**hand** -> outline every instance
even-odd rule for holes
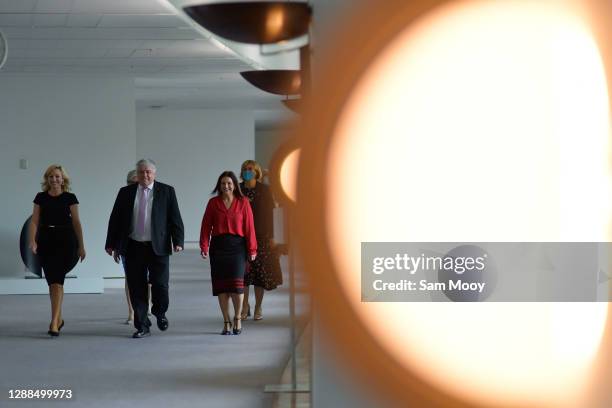
[[[116,263],[119,263],[119,252],[116,250],[112,248],[105,248],[106,253],[113,258]]]
[[[201,252],[201,255],[203,259],[207,259],[208,257],[208,253],[206,252]]]
[[[251,260],[249,261],[254,261],[256,258],[256,254],[251,254],[253,255],[250,255],[249,259]]]
[[[179,252],[183,250],[182,246],[177,245],[175,246],[174,247],[174,252]]]
[[[31,242],[29,246],[33,253],[36,254],[37,254],[37,243],[35,242]]]
[[[82,263],[86,256],[86,252],[84,248],[82,247],[80,247],[78,251],[78,255]]]

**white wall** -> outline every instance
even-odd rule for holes
[[[136,114],[137,122],[137,158],[152,158],[157,164],[157,180],[174,186],[176,190],[179,206],[185,227],[185,241],[199,241],[200,226],[205,207],[220,173],[225,170],[232,170],[238,175],[241,163],[245,160],[254,157],[254,115],[252,111],[212,110],[195,109],[191,110],[139,109]]]
[[[33,197],[40,189],[41,175],[50,163],[60,163],[66,167],[73,181],[73,191],[79,199],[87,253],[87,260],[75,268],[74,273],[81,277],[122,276],[122,270],[103,252],[108,218],[117,192],[125,182],[125,176],[139,158],[150,157],[158,162],[158,180],[175,185],[186,230],[186,240],[198,241],[200,222],[207,200],[220,172],[227,169],[237,172],[243,160],[254,157],[254,114],[249,111],[178,110],[172,111],[144,109],[136,113],[133,80],[128,78],[103,78],[80,76],[32,76],[1,74],[0,79],[0,183],[4,190],[1,206],[0,241],[0,278],[24,276],[24,266],[20,259],[18,241],[23,222],[31,214]],[[29,166],[26,170],[19,169],[19,161],[27,158]]]
[[[279,127],[274,129],[270,128],[256,129],[255,134],[255,160],[264,168],[270,169],[270,162],[277,149],[286,141],[290,138],[291,134],[290,132],[286,131]]]
[[[77,276],[95,277],[118,268],[104,252],[107,222],[117,190],[125,181],[125,172],[133,165],[135,154],[135,105],[133,80],[124,78],[101,78],[78,76],[21,76],[2,73],[0,77],[0,185],[2,189],[0,236],[0,278],[24,276],[24,267],[20,259],[18,241],[22,225],[32,211],[32,200],[38,191],[44,170],[52,163],[59,163],[65,166],[72,180],[72,189],[80,201],[80,210],[88,258],[73,271]],[[21,170],[18,164],[22,157],[29,161],[29,169]]]

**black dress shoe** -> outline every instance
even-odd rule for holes
[[[64,326],[64,321],[63,319],[59,327],[58,328],[58,332],[61,331],[61,330]]]
[[[132,338],[142,338],[150,336],[151,334],[149,329],[140,329],[132,335]]]
[[[162,317],[157,317],[157,325],[159,329],[159,330],[164,331],[168,329],[169,325],[168,319],[164,316],[160,316]]]

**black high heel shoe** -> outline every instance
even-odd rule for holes
[[[49,326],[48,335],[50,335],[52,337],[58,337],[62,328],[64,325],[64,321],[63,319],[61,323],[59,326],[57,331],[52,331],[51,329],[51,325]]]
[[[238,329],[237,326],[237,322],[241,320],[239,317],[235,317],[234,319],[234,323],[233,334],[236,335],[240,335],[242,331],[242,328]]]
[[[224,327],[221,333],[219,334],[224,335],[230,335],[233,333],[231,332],[232,326],[232,322],[230,321],[224,321]],[[225,325],[229,325],[229,329],[227,329]]]
[[[51,326],[50,324],[49,328],[48,332],[47,332],[49,336],[54,337],[58,337],[59,335],[59,330],[57,331],[53,331],[51,330]]]

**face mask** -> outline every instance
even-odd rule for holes
[[[242,177],[244,181],[249,181],[253,179],[254,177],[254,172],[249,170],[244,170],[242,174]]]

